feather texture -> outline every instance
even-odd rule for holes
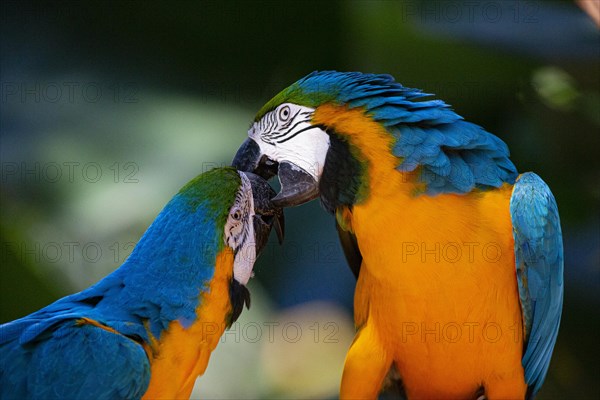
[[[510,204],[515,244],[516,267],[526,340],[526,346],[523,361],[526,381],[530,387],[530,391],[532,398],[539,391],[546,375],[557,336],[562,312],[563,294],[563,253],[561,227],[556,202],[548,186],[535,173],[526,173],[519,177],[514,187]]]

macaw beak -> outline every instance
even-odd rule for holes
[[[253,139],[248,138],[240,147],[233,160],[232,165],[239,170],[255,173],[265,179],[269,179],[276,174],[280,182],[281,190],[271,201],[276,207],[287,207],[299,205],[305,203],[318,197],[319,194],[318,183],[311,174],[292,162],[286,161],[277,162],[270,159],[265,155],[261,153],[260,147]]]
[[[275,195],[275,191],[270,186],[267,181],[255,174],[250,172],[243,172],[249,179],[251,184],[253,196],[255,214],[253,220],[256,248],[256,256],[258,256],[265,246],[272,228],[275,229],[280,245],[284,240],[284,217],[283,210],[273,204],[272,199]]]

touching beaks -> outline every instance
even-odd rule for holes
[[[274,198],[270,199],[275,207],[285,207],[296,206],[305,203],[318,197],[319,193],[318,183],[313,176],[302,168],[292,162],[286,161],[277,162],[270,159],[265,155],[261,153],[260,147],[253,139],[248,138],[240,147],[233,160],[232,165],[240,171],[255,173],[266,180],[277,174],[280,183],[281,189]]]
[[[255,215],[253,219],[256,247],[256,255],[258,256],[267,243],[271,229],[274,228],[280,244],[283,242],[285,225],[283,210],[272,202],[275,192],[270,186],[267,181],[258,175],[250,172],[243,171],[250,181],[252,189]]]

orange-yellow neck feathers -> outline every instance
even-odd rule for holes
[[[234,256],[232,251],[228,246],[216,256],[215,272],[209,287],[200,294],[199,306],[196,310],[197,319],[187,330],[177,321],[173,321],[160,338],[154,340],[151,345],[145,346],[151,365],[151,379],[149,387],[143,398],[148,399],[172,399],[189,398],[196,378],[204,373],[211,353],[217,345],[219,340],[227,325],[227,318],[231,310],[229,290],[233,272],[233,264]]]
[[[411,197],[416,191],[424,191],[424,185],[416,179],[417,172],[405,173],[396,169],[401,160],[392,153],[392,148],[395,139],[381,124],[375,121],[365,114],[363,109],[359,108],[349,109],[348,107],[327,103],[317,108],[313,116],[313,123],[325,126],[347,140],[350,145],[359,151],[360,162],[366,162],[367,166],[366,175],[368,191],[367,198],[374,195],[381,196],[388,194],[396,194],[400,191]]]

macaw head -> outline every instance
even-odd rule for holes
[[[276,232],[281,243],[283,239],[284,227],[283,210],[272,204],[271,199],[276,194],[264,179],[250,172],[242,172],[232,168],[216,168],[198,176],[185,185],[164,208],[141,239],[126,262],[126,274],[131,282],[128,287],[140,284],[134,293],[152,293],[153,301],[162,304],[161,321],[181,320],[192,321],[196,318],[196,308],[199,292],[208,293],[207,289],[215,277],[228,280],[231,314],[228,322],[234,322],[240,314],[244,305],[249,306],[250,298],[246,285],[253,273],[254,264],[266,244],[272,227]],[[155,298],[157,292],[164,295],[160,302]],[[149,280],[148,276],[160,278]]]
[[[271,199],[275,196],[275,192],[263,178],[250,172],[235,171],[230,169],[220,169],[216,171],[222,178],[213,182],[213,190],[222,192],[219,194],[227,193],[228,179],[238,185],[233,195],[223,201],[224,209],[227,214],[221,213],[220,218],[225,217],[223,228],[223,244],[230,248],[234,255],[233,266],[233,277],[230,288],[230,297],[232,308],[231,322],[237,320],[245,304],[248,308],[250,304],[250,296],[246,285],[253,274],[254,263],[266,245],[271,229],[275,229],[279,242],[283,242],[284,230],[284,218],[282,209],[274,206]]]
[[[443,192],[467,192],[476,187],[499,186],[505,181],[515,181],[516,170],[508,158],[508,150],[504,142],[475,125],[464,121],[440,100],[421,100],[427,95],[418,90],[404,87],[388,75],[380,75],[326,71],[312,73],[285,89],[268,102],[258,113],[248,132],[249,138],[241,145],[232,164],[240,170],[255,172],[265,178],[277,175],[282,189],[272,201],[279,206],[292,206],[304,203],[319,196],[326,208],[332,211],[339,206],[359,203],[368,197],[372,180],[387,179],[375,174],[394,170],[407,175],[417,191],[432,194]]]
[[[266,245],[271,229],[274,227],[279,241],[282,244],[284,232],[284,217],[281,209],[274,206],[271,200],[276,194],[266,181],[258,175],[248,172],[238,172],[240,179],[240,184],[235,196],[233,203],[230,208],[224,228],[224,243],[232,249],[235,255],[233,269],[233,279],[242,285],[246,285],[252,274],[253,264]]]
[[[234,252],[233,273],[233,278],[230,289],[230,298],[232,305],[232,313],[230,321],[234,322],[240,315],[244,305],[250,307],[250,294],[245,285],[253,275],[254,263],[266,245],[271,229],[275,229],[279,242],[282,243],[284,234],[284,218],[282,209],[274,206],[271,200],[276,194],[264,178],[250,172],[236,171],[240,179],[238,188],[233,198],[233,202],[229,208],[223,230],[224,243]]]
[[[251,276],[254,262],[265,246],[272,228],[276,231],[279,241],[283,241],[284,229],[284,218],[282,209],[274,206],[271,200],[275,195],[274,191],[264,179],[254,173],[238,171],[232,168],[216,168],[200,175],[183,187],[173,201],[179,202],[182,198],[187,205],[192,207],[192,218],[186,221],[195,221],[196,226],[204,227],[209,221],[214,223],[219,250],[225,245],[234,253],[233,279],[242,285],[246,285]],[[204,220],[201,225],[199,218]]]

